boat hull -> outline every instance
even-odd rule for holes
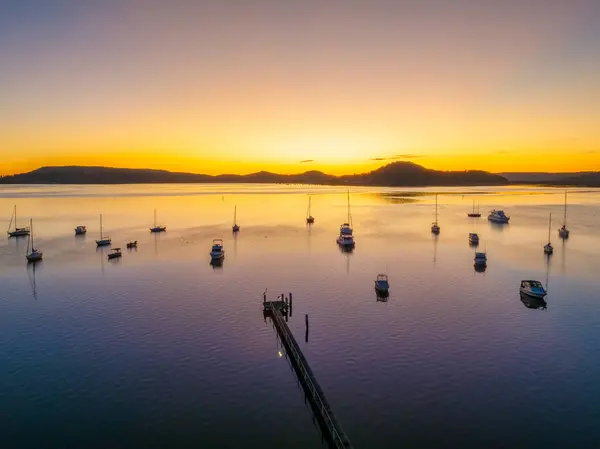
[[[338,245],[339,245],[345,248],[354,248],[355,246],[355,242],[352,238],[352,240],[346,238],[338,237],[336,241],[337,241]]]
[[[538,299],[542,299],[546,297],[547,293],[548,292],[534,292],[526,288],[520,288],[520,293],[531,298]]]
[[[468,217],[473,218],[480,218],[481,216],[481,214],[477,213],[470,213],[469,212]]]
[[[96,240],[97,247],[98,246],[106,246],[111,244],[111,239],[102,239],[100,240]]]
[[[489,216],[488,219],[488,221],[495,223],[502,224],[508,224],[510,219],[508,218],[503,218],[499,217]]]
[[[564,239],[569,238],[570,231],[569,230],[559,229],[558,233],[560,237]]]
[[[28,255],[27,253],[26,258],[28,262],[34,262],[42,260],[43,256],[43,253],[41,252],[37,252],[29,254]]]
[[[233,232],[237,232],[240,231],[240,226],[238,225],[234,225],[233,227],[232,225],[232,230]]]
[[[213,252],[210,253],[211,259],[211,260],[215,261],[216,260],[220,260],[224,258],[225,257],[225,253],[224,252],[225,251],[217,253]]]
[[[112,253],[114,254],[109,254],[108,257],[109,260],[118,258],[122,257],[122,254],[120,253]]]
[[[314,217],[308,217],[306,220],[307,224],[313,224],[315,220]]]
[[[27,236],[31,233],[30,232],[29,230],[18,230],[16,231],[11,231],[7,232],[9,237],[18,237]]]
[[[152,227],[154,228],[150,228],[150,232],[155,233],[164,232],[166,231],[166,227]]]

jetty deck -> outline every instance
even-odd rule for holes
[[[332,448],[353,448],[352,444],[336,418],[326,397],[291,331],[288,326],[284,317],[291,311],[291,293],[290,302],[282,301],[267,301],[263,298],[263,311],[266,316],[270,317],[280,338],[286,349],[289,358],[299,380],[309,400],[320,425],[322,433]]]

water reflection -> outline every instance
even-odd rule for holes
[[[474,264],[474,272],[480,274],[485,274],[487,267],[487,265],[479,264]]]
[[[209,263],[209,264],[213,269],[214,271],[218,271],[222,270],[224,258],[220,258],[222,259],[211,259]]]
[[[376,296],[376,302],[387,302],[389,299],[389,292],[381,292],[377,291],[375,292]]]
[[[508,223],[499,223],[491,221],[488,220],[488,223],[491,230],[498,232],[503,232],[506,226],[507,227],[511,225]]]
[[[36,270],[43,267],[43,260],[32,262],[27,264],[27,273],[31,288],[32,292],[32,296],[34,300],[37,300],[36,272]]]
[[[521,302],[525,305],[525,307],[532,309],[536,309],[545,310],[547,309],[547,304],[545,300],[531,297],[523,293],[520,293]]]

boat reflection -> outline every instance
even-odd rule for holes
[[[543,299],[538,298],[534,298],[528,295],[521,293],[520,294],[521,301],[525,306],[526,307],[532,309],[537,309],[546,310],[547,308],[547,302]]]
[[[211,259],[209,263],[210,266],[216,271],[222,270],[223,266],[223,258],[219,259]]]
[[[389,292],[382,292],[376,291],[376,302],[388,302],[389,298]]]
[[[490,221],[488,221],[489,226],[493,231],[502,232],[503,232],[505,228],[509,227],[511,225],[508,223],[501,223]]]
[[[36,273],[36,269],[39,269],[43,267],[43,259],[38,261],[32,262],[27,264],[27,272],[32,291],[33,300],[37,300],[37,296]]]
[[[474,264],[474,272],[477,273],[483,274],[486,272],[487,266],[488,265],[480,264]]]

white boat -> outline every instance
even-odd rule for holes
[[[550,214],[549,221],[548,238],[548,242],[544,247],[544,253],[548,255],[554,254],[553,253],[553,247],[550,240],[551,236],[551,212]]]
[[[119,258],[123,255],[122,254],[121,248],[112,248],[110,253],[108,255],[108,259],[110,260],[112,259]]]
[[[473,218],[477,218],[481,217],[481,214],[479,210],[479,203],[477,206],[477,212],[475,209],[475,202],[473,199],[473,208],[472,212],[467,214],[469,218],[470,217]]]
[[[17,209],[15,205],[7,231],[8,237],[16,237],[27,236],[30,232],[30,228],[27,227],[23,228],[19,228],[17,225]],[[14,222],[14,228],[10,229],[13,224]]]
[[[378,295],[385,295],[389,294],[389,285],[388,278],[386,274],[381,273],[377,275],[377,279],[375,281],[375,289]]]
[[[152,228],[150,228],[150,232],[154,233],[167,231],[166,230],[166,226],[161,225],[157,225],[156,214],[156,209],[154,209],[154,224]]]
[[[42,252],[34,248],[33,230],[32,221],[30,219],[30,231],[27,251],[26,254],[26,258],[28,262],[34,262],[42,260],[43,254]]]
[[[240,230],[240,226],[237,223],[237,218],[236,220],[237,214],[237,205],[235,205],[234,208],[234,217],[232,229],[233,232],[237,232]]]
[[[436,235],[440,233],[440,227],[438,224],[438,196],[436,192],[435,199],[435,206],[436,204],[435,211],[435,220],[432,224],[431,228],[431,232]]]
[[[343,223],[340,227],[340,234],[336,240],[338,244],[343,246],[347,248],[353,248],[355,245],[352,226],[351,227],[352,219],[350,209],[350,203],[349,190],[348,192],[348,217],[347,222]]]
[[[520,293],[527,295],[534,298],[543,299],[547,295],[547,291],[544,288],[541,282],[534,280],[522,280],[520,287]]]
[[[309,196],[309,200],[308,204],[307,215],[306,220],[307,224],[313,224],[315,220],[313,216],[311,214],[311,196]]]
[[[474,263],[475,266],[486,266],[487,264],[487,256],[485,252],[475,252]]]
[[[87,231],[86,226],[80,225],[75,228],[75,235],[83,235],[87,233]]]
[[[479,237],[477,233],[469,233],[469,243],[472,245],[478,245],[479,243]]]
[[[570,233],[570,232],[566,225],[567,219],[567,191],[565,191],[565,198],[564,213],[564,217],[563,226],[558,230],[559,236],[560,237],[564,239],[568,238]]]
[[[507,224],[509,223],[510,217],[505,214],[504,211],[500,210],[491,210],[488,216],[488,220],[492,222],[497,223]]]
[[[103,236],[103,229],[102,214],[100,214],[100,239],[96,240],[97,247],[98,246],[103,246],[110,245],[111,243],[111,238],[108,236]]]
[[[213,242],[210,254],[212,260],[219,260],[224,258],[225,254],[225,252],[223,246],[223,240],[221,239],[213,239]]]

